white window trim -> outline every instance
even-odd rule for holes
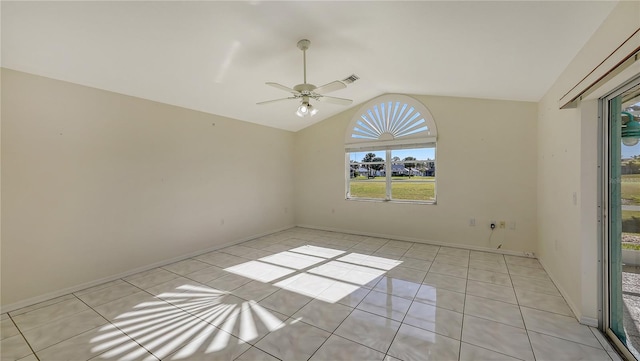
[[[429,201],[414,200],[392,199],[391,195],[392,187],[392,172],[385,172],[385,199],[352,197],[349,193],[351,178],[351,167],[349,154],[353,152],[386,151],[385,169],[392,169],[391,151],[395,150],[417,148],[434,148],[434,152],[437,152],[437,129],[432,115],[424,105],[412,97],[398,94],[388,94],[373,99],[362,106],[350,122],[345,135],[345,196],[347,200],[423,204],[436,204],[437,182],[437,175],[434,181],[435,188],[434,199]],[[408,108],[420,114],[419,122],[406,121],[409,115],[398,116],[398,104],[407,105],[401,109]],[[396,139],[391,133],[398,129],[397,124],[401,124],[405,129],[413,127],[427,128],[426,130],[406,135],[401,134]],[[363,123],[367,127],[366,131],[371,134],[378,134],[378,139],[368,139],[356,137],[356,133],[363,133],[355,128],[363,128]]]

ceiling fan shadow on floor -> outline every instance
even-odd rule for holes
[[[351,83],[358,79],[357,75],[352,75],[342,81],[338,80],[329,83],[318,87],[307,82],[306,71],[306,51],[310,45],[310,41],[306,39],[298,41],[297,46],[303,53],[303,70],[304,76],[303,83],[296,85],[292,88],[273,82],[266,82],[266,84],[275,88],[291,93],[290,97],[266,101],[256,103],[259,105],[283,101],[293,99],[300,99],[301,103],[296,112],[299,117],[313,116],[319,111],[310,103],[310,99],[330,103],[342,105],[350,105],[353,101],[349,99],[335,97],[324,95],[337,90],[346,88],[347,84]]]

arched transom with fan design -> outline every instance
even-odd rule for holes
[[[352,120],[347,131],[345,143],[350,144],[368,142],[374,140],[387,141],[405,139],[416,139],[423,138],[428,141],[434,141],[437,136],[437,132],[434,120],[427,108],[415,99],[404,95],[385,95],[374,99],[362,106],[360,110]]]
[[[351,120],[345,135],[346,167],[346,199],[370,199],[392,201],[435,203],[435,157],[437,134],[436,124],[429,110],[420,101],[405,95],[389,94],[374,99],[363,105]]]

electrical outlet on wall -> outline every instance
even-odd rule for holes
[[[469,221],[469,226],[476,226],[476,222],[475,218],[470,218]]]

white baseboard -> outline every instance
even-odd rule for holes
[[[591,327],[598,327],[598,319],[590,317],[581,316],[579,320],[580,323]]]
[[[14,303],[6,305],[0,305],[0,313],[4,313],[13,311],[39,303],[44,302],[62,296],[83,290],[88,288],[119,279],[138,273],[177,262],[203,254],[265,236],[287,230],[296,227],[292,225],[235,240],[227,242],[202,250],[164,260],[151,264],[140,267],[121,273],[63,289],[51,292]]]
[[[297,227],[327,231],[344,233],[357,235],[391,239],[418,243],[442,246],[472,250],[486,252],[509,255],[533,258],[536,258],[534,252],[523,252],[477,246],[462,244],[454,244],[429,240],[424,239],[385,234],[341,229],[302,224],[298,224]]]

